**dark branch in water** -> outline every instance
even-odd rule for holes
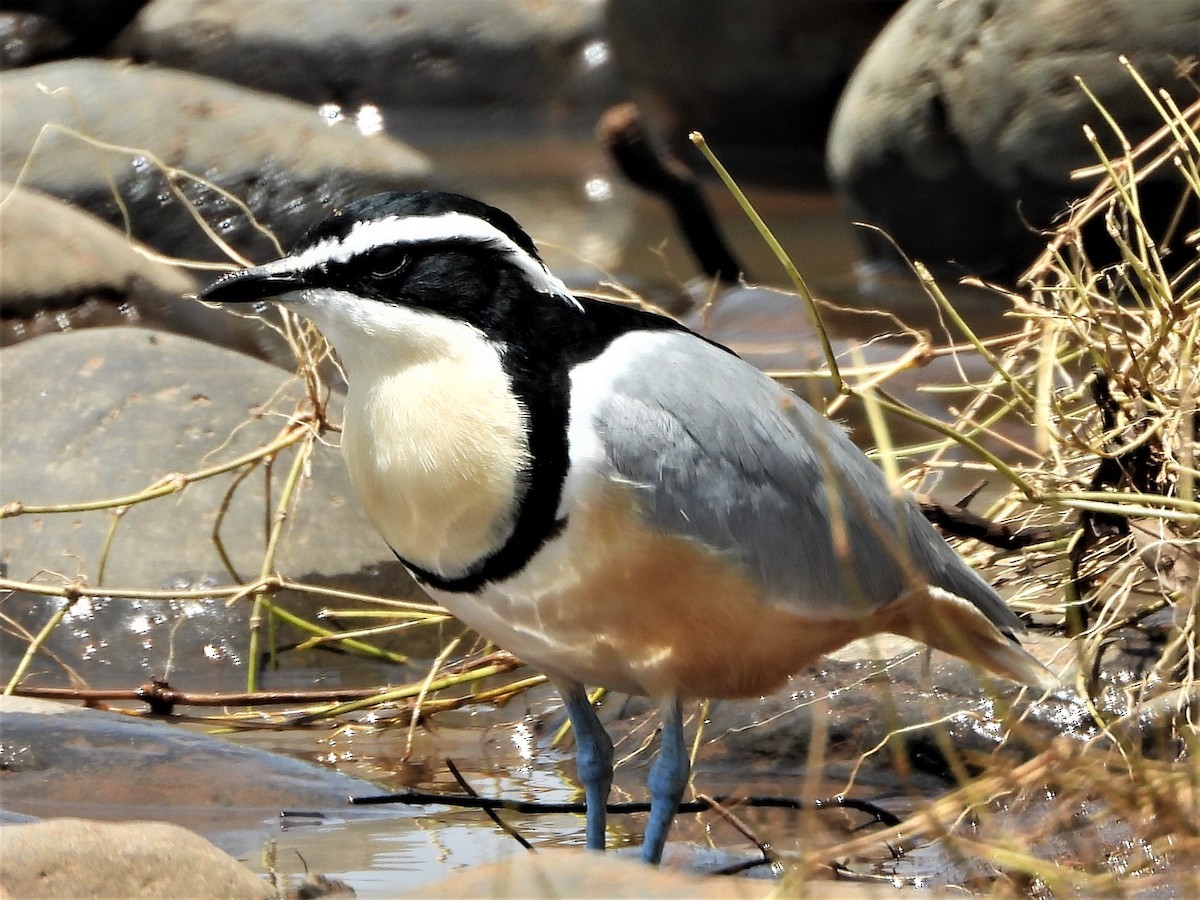
[[[485,812],[495,825],[515,839],[523,848],[530,851],[535,848],[514,828],[502,820],[494,808],[483,807]],[[471,797],[479,797],[478,793],[462,775],[453,760],[447,757],[445,761],[448,768],[459,785]]]
[[[630,102],[609,108],[601,118],[598,131],[612,158],[628,180],[660,198],[668,204],[700,268],[708,275],[726,284],[735,284],[744,270],[722,238],[696,177],[684,163],[654,146],[641,120],[637,107]]]
[[[522,801],[473,795],[458,795],[412,790],[407,790],[399,793],[349,798],[352,805],[375,805],[390,804],[413,805],[442,805],[460,808],[499,809],[526,814],[547,814],[584,813],[587,809],[583,802],[556,802]],[[678,813],[692,813],[709,811],[717,804],[724,807],[734,806],[802,810],[809,806],[804,801],[792,798],[778,797],[721,795],[710,798],[682,802],[678,809]],[[875,803],[839,796],[812,801],[811,809],[839,808],[856,810],[872,816],[876,823],[890,827],[900,824],[899,818]],[[650,802],[622,802],[607,804],[607,812],[615,814],[645,813],[650,810]]]

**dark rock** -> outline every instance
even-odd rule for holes
[[[676,148],[686,145],[688,132],[699,129],[726,165],[739,174],[761,180],[807,185],[822,182],[825,137],[839,95],[863,52],[900,5],[896,0],[751,0],[734,4],[717,0],[610,0],[606,8],[606,23],[614,54],[653,123]]]
[[[71,38],[63,28],[51,19],[33,12],[23,12],[8,10],[0,10],[0,70],[27,65],[57,56],[71,44]]]
[[[5,825],[25,824],[40,821],[39,817],[0,809],[0,826]]]
[[[487,4],[418,0],[350,0],[246,2],[242,0],[158,0],[145,8],[118,44],[121,51],[135,58],[209,75],[312,103],[331,103],[354,110],[366,103],[386,109],[399,107],[427,109],[517,107],[551,112],[582,104],[595,112],[616,96],[602,36],[599,4],[586,0],[491,0]]]
[[[135,238],[171,256],[210,260],[226,259],[214,239],[198,225],[192,213],[202,216],[216,236],[253,261],[278,257],[278,248],[251,224],[231,196],[244,201],[258,221],[272,230],[283,246],[290,246],[311,223],[325,217],[333,206],[376,190],[421,188],[428,182],[429,164],[409,147],[382,134],[367,136],[348,126],[330,127],[313,108],[194,75],[104,61],[74,60],[11,71],[0,74],[0,123],[5,137],[0,149],[0,178],[13,180],[28,162],[22,182],[82,206],[124,230],[127,226]],[[98,148],[67,129],[122,148]],[[174,168],[206,180],[205,185],[179,174]],[[122,201],[118,205],[111,191],[113,181]],[[160,166],[173,168],[169,179]]]
[[[149,817],[212,830],[257,827],[265,815],[276,816],[282,809],[331,809],[347,815],[349,796],[379,793],[373,784],[299,760],[164,723],[54,702],[5,696],[0,701],[4,740],[0,753],[5,808],[28,814],[52,815],[105,807],[110,817]]]
[[[1174,93],[1181,107],[1194,95],[1181,61],[1197,55],[1200,0],[1012,0],[1003,4],[985,0],[912,0],[892,21],[867,53],[842,97],[829,138],[828,165],[836,187],[844,193],[851,217],[881,227],[910,256],[939,269],[1010,279],[1030,264],[1045,241],[1037,234],[1075,198],[1088,194],[1096,181],[1072,180],[1071,170],[1099,162],[1080,128],[1089,122],[1109,154],[1120,150],[1109,126],[1074,80],[1079,75],[1135,145],[1163,123],[1147,98],[1117,61],[1125,53],[1153,88],[1163,87]],[[1143,208],[1153,230],[1174,212],[1181,190],[1152,181],[1142,189]],[[884,237],[870,230],[857,231],[872,262],[895,262],[895,251]]]
[[[243,898],[261,900],[277,896],[271,886],[233,858],[189,830],[160,822],[112,823],[69,818],[0,827],[4,853],[0,855],[0,890],[5,896],[27,898],[78,897],[138,898],[143,897]]]
[[[6,345],[42,334],[98,325],[139,324],[158,327],[291,366],[293,355],[281,338],[254,319],[238,317],[182,298],[199,290],[199,282],[185,270],[155,257],[154,253],[98,218],[37,190],[0,184],[0,344]]]
[[[40,337],[3,350],[0,449],[4,473],[2,503],[61,504],[131,495],[177,472],[191,472],[238,457],[276,435],[302,393],[298,382],[266,363],[192,339],[135,328],[99,328]],[[8,577],[25,581],[48,571],[98,582],[100,560],[112,529],[103,583],[128,587],[202,590],[235,582],[226,561],[244,578],[255,577],[263,566],[264,522],[271,514],[261,470],[226,495],[235,485],[236,472],[191,483],[182,493],[128,506],[116,523],[112,511],[21,515],[0,520],[0,551]],[[247,602],[228,606],[224,599],[173,601],[92,598],[78,601],[46,646],[52,657],[41,657],[30,683],[63,683],[57,658],[69,660],[93,687],[133,687],[168,670],[176,688],[202,683],[205,689],[240,689],[244,684]],[[340,453],[320,442],[301,487],[302,501],[291,512],[275,570],[321,584],[420,598],[418,590],[354,503]],[[19,592],[5,600],[5,614],[36,631],[60,601]],[[292,451],[282,451],[270,471],[271,495],[276,503],[292,461]],[[1,637],[6,679],[24,650],[7,630]],[[285,607],[314,613],[312,599],[284,592],[275,599]],[[212,534],[224,505],[219,546]],[[341,419],[335,396],[332,417]]]
[[[63,36],[62,46],[56,49],[76,55],[92,55],[103,49],[136,14],[147,0],[5,0],[4,8],[24,14],[34,14],[53,23],[57,33]]]
[[[794,293],[772,288],[743,284],[720,291],[716,296],[696,298],[701,305],[682,318],[689,327],[729,348],[760,369],[780,375],[787,386],[818,408],[836,393],[831,380],[787,377],[787,373],[825,371],[826,363],[816,331],[804,301]],[[839,366],[846,371],[855,367],[855,348],[866,365],[887,366],[902,358],[916,343],[911,335],[896,335],[896,322],[883,313],[864,310],[849,311],[822,306],[820,312]],[[978,353],[966,353],[920,359],[887,378],[888,394],[940,422],[949,419],[944,396],[923,390],[927,385],[984,382],[994,370]],[[1004,438],[982,435],[979,440],[990,450],[1008,453],[1004,440],[1027,443],[1032,433],[1030,426],[1013,418],[995,424],[995,432]],[[864,415],[861,402],[843,405],[836,414],[864,448],[875,444]],[[900,444],[925,442],[931,435],[927,427],[896,416],[887,423],[893,439]],[[984,303],[984,309],[998,309],[993,295],[949,286],[948,295],[965,311]],[[910,315],[906,324],[936,333],[937,320],[914,322]],[[986,331],[983,316],[970,318],[981,331]],[[951,458],[967,458],[967,451],[951,449]]]

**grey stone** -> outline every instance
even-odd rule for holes
[[[335,205],[374,191],[427,186],[429,162],[404,144],[381,134],[367,136],[350,127],[329,127],[312,107],[191,74],[98,60],[71,60],[0,73],[0,178],[20,181],[83,206],[169,256],[208,260],[227,259],[193,217],[193,208],[220,238],[252,260],[262,261],[280,255],[274,244],[250,224],[235,203],[216,189],[182,177],[167,180],[158,163],[200,177],[245,202],[259,222],[271,229],[283,246],[290,246],[313,222],[323,218]],[[66,129],[121,148],[98,147]],[[172,190],[177,187],[189,202],[183,204]],[[112,196],[114,182],[121,204]]]
[[[592,0],[414,0],[327,0],[317,3],[301,0],[161,0],[148,5],[118,42],[118,50],[133,57],[217,77],[312,103],[338,103],[351,113],[363,104],[427,109],[513,107],[552,111],[580,104],[597,108],[614,97],[611,69],[601,50],[600,5]]]
[[[5,318],[33,315],[41,311],[67,307],[84,298],[99,295],[118,298],[119,302],[149,303],[161,308],[171,301],[180,312],[191,311],[177,300],[182,294],[198,291],[199,283],[182,268],[172,266],[152,257],[152,251],[128,239],[122,232],[89,214],[40,191],[4,183],[0,185],[0,306]]]
[[[824,181],[823,152],[826,134],[839,94],[867,46],[901,4],[896,0],[744,0],[735,4],[718,0],[611,0],[606,6],[606,23],[614,55],[652,123],[677,147],[686,146],[688,133],[699,129],[727,166],[732,166],[737,174],[786,183],[809,184]]]
[[[349,814],[348,797],[379,793],[379,789],[371,783],[299,760],[165,723],[44,700],[0,696],[0,720],[5,738],[0,753],[4,774],[3,806],[16,812],[46,816],[105,808],[107,817],[152,818],[214,830],[255,827],[284,810],[337,810],[339,815]]]
[[[183,295],[198,292],[199,282],[184,269],[156,258],[154,253],[102,220],[40,191],[0,183],[0,343],[8,344],[49,332],[96,325],[144,324],[191,336],[290,366],[292,355],[284,342],[255,319],[237,317],[199,303],[182,300]]]
[[[668,845],[664,866],[653,868],[614,852],[600,854],[573,848],[538,847],[538,852],[480,864],[448,875],[432,884],[419,886],[407,896],[414,898],[437,898],[444,900],[486,897],[532,900],[557,900],[564,897],[590,898],[635,897],[651,900],[655,898],[693,898],[697,900],[752,900],[774,896],[781,890],[775,881],[741,878],[703,878],[696,873],[703,869],[685,856],[695,848],[674,842]],[[873,890],[840,891],[835,895],[842,900],[864,900],[877,896]]]
[[[1089,122],[1109,154],[1120,150],[1111,130],[1074,79],[1081,76],[1135,145],[1163,124],[1147,98],[1117,61],[1125,53],[1153,88],[1166,87],[1183,107],[1194,94],[1180,61],[1200,52],[1200,0],[957,0],[912,0],[889,24],[865,56],[842,96],[829,138],[828,165],[835,184],[845,196],[851,217],[881,227],[909,255],[935,268],[1005,278],[1024,270],[1044,243],[1038,233],[1075,198],[1088,194],[1096,182],[1070,178],[1073,170],[1099,161],[1081,130]],[[1174,213],[1181,191],[1173,184],[1143,186],[1144,210],[1153,230]],[[858,234],[871,261],[895,262],[895,251],[882,235],[860,228]]]
[[[51,505],[127,496],[167,478],[237,458],[275,436],[303,393],[297,381],[266,363],[189,338],[137,328],[99,328],[40,337],[5,349],[0,375],[3,428],[0,435],[4,504]],[[182,687],[192,676],[233,689],[241,685],[248,604],[213,598],[202,601],[142,601],[97,597],[77,602],[47,646],[82,671],[94,687],[131,687],[169,668]],[[359,510],[338,451],[321,441],[300,487],[300,501],[290,514],[274,570],[302,580],[417,599],[421,594]],[[200,589],[235,583],[212,535],[235,473],[191,483],[179,494],[128,506],[113,531],[103,583],[122,587]],[[29,513],[0,520],[0,553],[8,577],[26,581],[48,572],[97,583],[100,558],[114,522],[112,510],[73,513]],[[229,498],[220,534],[227,557],[241,578],[253,578],[261,569],[269,507],[261,470],[242,482]],[[5,600],[5,613],[36,630],[59,601],[19,592]],[[291,451],[282,451],[271,468],[271,497],[277,502],[293,458]],[[284,591],[277,602],[312,615],[316,601]],[[6,644],[5,669],[11,671],[22,651]],[[335,395],[330,416],[340,421],[339,402]],[[44,673],[46,656],[34,671]]]
[[[67,818],[28,824],[0,826],[0,891],[7,897],[36,898],[65,897],[124,898],[161,897],[269,899],[277,895],[271,886],[237,861],[196,834],[177,826],[156,822],[113,823]]]
[[[56,56],[71,43],[71,37],[56,21],[34,12],[23,12],[3,9],[0,13],[0,66],[5,69],[26,65]]]
[[[5,9],[37,14],[53,22],[62,33],[69,37],[65,52],[70,55],[90,55],[100,52],[134,16],[146,0],[44,0],[5,0]]]

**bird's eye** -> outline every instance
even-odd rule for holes
[[[405,249],[397,246],[382,246],[371,250],[362,258],[362,265],[370,277],[374,279],[393,279],[401,276],[410,264],[413,257]]]

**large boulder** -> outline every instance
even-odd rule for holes
[[[178,897],[265,900],[279,896],[269,883],[203,838],[180,827],[157,822],[110,823],[70,818],[0,827],[0,839],[5,851],[0,856],[0,890],[6,897],[37,898],[82,897],[103,898]]]
[[[116,49],[137,59],[197,72],[315,104],[334,103],[354,111],[366,103],[376,108],[469,109],[497,106],[552,111],[581,102],[594,108],[614,96],[612,71],[601,43],[600,5],[590,0],[490,0],[486,3],[446,2],[442,0],[348,0],[248,2],[241,0],[157,0],[146,7],[118,42]]]
[[[1,504],[50,505],[79,503],[135,494],[156,483],[236,459],[276,436],[304,392],[299,382],[277,368],[243,354],[189,338],[132,328],[99,328],[42,336],[5,349],[0,375],[0,462],[4,472]],[[52,513],[29,512],[0,519],[0,559],[9,578],[57,583],[82,578],[96,585],[103,569],[104,584],[130,588],[202,591],[258,575],[263,565],[265,527],[292,465],[293,451],[280,451],[268,472],[261,469],[239,483],[237,470],[192,482],[179,493],[117,509]],[[227,604],[224,597],[178,600],[137,600],[95,596],[78,601],[46,644],[47,654],[32,671],[31,684],[62,684],[65,659],[94,687],[133,687],[166,672],[180,689],[202,683],[213,689],[240,689],[245,683],[247,602]],[[300,485],[300,501],[290,513],[274,569],[298,580],[417,599],[423,597],[354,502],[340,452],[322,440]],[[60,600],[19,591],[5,600],[5,614],[36,634]],[[7,679],[25,649],[7,628],[0,636],[0,652]],[[275,598],[280,605],[312,618],[320,601],[285,590]],[[330,415],[340,421],[339,399],[334,396]],[[366,673],[367,684],[393,674]],[[296,638],[288,629],[279,630],[279,642]]]
[[[172,266],[113,226],[88,213],[40,191],[0,183],[0,344],[12,344],[41,334],[97,325],[142,324],[196,337],[232,349],[237,349],[290,366],[292,355],[283,340],[256,320],[233,316],[214,308],[182,299],[183,295],[199,291],[199,281],[183,268]]]
[[[809,184],[823,180],[822,156],[828,127],[837,99],[861,55],[900,5],[899,0],[744,0],[733,4],[723,0],[608,0],[605,18],[614,55],[654,125],[676,146],[686,145],[688,133],[697,129],[738,174],[785,183]]]
[[[100,52],[134,16],[146,0],[13,0],[5,0],[3,17],[16,25],[18,33],[4,35],[6,45],[1,52],[7,57],[14,49],[11,44],[28,40],[30,28],[38,32],[34,47],[21,48],[13,64],[22,65],[60,55],[87,55]]]
[[[1200,52],[1200,0],[956,0],[911,0],[887,27],[864,58],[841,99],[828,142],[828,166],[835,185],[844,195],[852,217],[883,229],[907,255],[944,270],[1008,279],[1028,266],[1045,241],[1039,234],[1073,199],[1089,193],[1096,181],[1072,179],[1072,170],[1099,162],[1081,127],[1089,123],[1110,155],[1120,148],[1105,119],[1075,82],[1080,76],[1135,145],[1163,123],[1149,101],[1117,59],[1125,53],[1152,87],[1171,90],[1182,107],[1195,94],[1182,61]],[[1144,213],[1153,222],[1173,215],[1181,192],[1174,186],[1151,183],[1143,187]],[[873,262],[894,262],[897,257],[888,237],[867,229],[859,231],[867,255]]]
[[[376,785],[306,761],[159,721],[32,698],[4,696],[0,698],[0,718],[6,739],[0,750],[4,776],[4,808],[36,816],[91,814],[103,810],[108,818],[149,818],[193,828],[215,836],[225,834],[226,846],[243,852],[255,849],[259,840],[272,832],[280,809],[333,810],[341,816],[352,815],[347,798],[379,793]],[[230,837],[229,832],[247,829],[256,834]]]
[[[383,134],[365,135],[350,126],[330,127],[311,106],[250,91],[202,76],[101,60],[72,60],[5,72],[0,77],[0,178],[36,187],[84,207],[167,255],[208,260],[226,259],[214,238],[222,239],[251,260],[262,261],[279,255],[277,249],[234,201],[243,201],[257,221],[271,229],[286,248],[335,206],[374,191],[428,187],[430,171],[428,161],[407,146]],[[208,222],[208,234],[195,217]]]

